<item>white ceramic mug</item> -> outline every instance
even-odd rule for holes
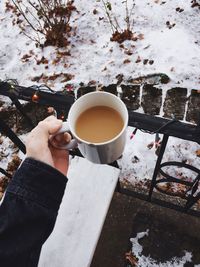
[[[122,154],[125,146],[126,136],[126,130],[128,123],[128,112],[126,107],[122,100],[116,96],[110,93],[104,92],[93,92],[84,95],[74,102],[74,103],[70,109],[67,122],[63,122],[63,126],[56,134],[67,132],[71,132],[73,138],[70,143],[64,146],[56,148],[69,150],[75,148],[78,143],[78,147],[81,153],[85,158],[94,163],[105,164],[111,163],[118,159]],[[82,113],[86,110],[96,106],[107,106],[114,109],[119,112],[123,120],[124,124],[123,129],[119,132],[117,136],[110,140],[105,142],[99,143],[93,143],[83,140],[76,134],[75,127],[76,121],[80,115]],[[52,141],[53,136],[50,141],[54,144]]]

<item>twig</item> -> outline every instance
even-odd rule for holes
[[[126,16],[125,20],[127,25],[127,29],[129,32],[130,28],[130,20],[128,8],[128,0],[125,1],[126,7]]]
[[[112,32],[114,33],[117,29],[113,23],[112,19],[108,10],[108,8],[104,0],[101,0],[105,9],[106,14],[111,27]]]
[[[24,13],[24,12],[21,7],[18,1],[18,5],[15,1],[16,0],[12,0],[13,3],[17,9],[20,13],[30,26],[33,30],[37,32],[37,30],[28,19],[27,17]]]

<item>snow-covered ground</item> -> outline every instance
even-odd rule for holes
[[[49,75],[62,72],[74,75],[70,83],[76,84],[83,82],[87,84],[89,81],[94,80],[105,85],[116,82],[116,75],[122,73],[126,79],[130,77],[136,77],[143,75],[160,72],[166,73],[172,80],[166,87],[170,88],[177,85],[188,88],[194,88],[198,89],[200,80],[199,72],[200,64],[199,60],[200,54],[200,45],[199,8],[191,8],[191,0],[170,0],[166,1],[156,0],[135,0],[135,7],[133,10],[133,31],[137,37],[140,33],[141,38],[136,41],[125,41],[121,47],[118,43],[110,41],[111,34],[111,30],[104,11],[102,5],[101,1],[87,1],[87,5],[82,1],[75,1],[74,5],[76,6],[78,12],[73,12],[71,22],[74,32],[70,38],[70,46],[64,50],[69,50],[71,56],[63,56],[61,61],[55,63],[56,54],[58,49],[51,47],[47,47],[42,50],[40,48],[36,48],[34,43],[21,33],[17,25],[12,26],[13,14],[4,11],[5,0],[2,0],[0,4],[1,38],[0,51],[0,78],[4,79],[6,77],[19,79],[20,84],[25,85],[33,85],[31,79],[42,74]],[[111,0],[113,13],[117,18],[121,28],[125,30],[125,5],[120,1]],[[60,90],[63,86],[59,78],[49,84],[54,89]],[[43,56],[48,59],[48,64],[41,64],[37,65],[36,61]],[[28,62],[23,63],[22,57],[31,52],[32,55]],[[143,64],[144,59],[153,60],[153,64]],[[129,5],[132,6],[132,1],[128,1]],[[182,12],[176,10],[178,8],[182,9]],[[138,58],[140,58],[140,62],[136,63]],[[123,62],[128,59],[127,63]]]
[[[119,160],[119,164],[122,169],[121,174],[121,179],[127,182],[132,184],[136,183],[145,179],[151,179],[154,171],[155,163],[157,159],[156,150],[155,146],[150,149],[149,150],[148,145],[153,141],[155,141],[155,135],[151,135],[138,131],[133,139],[130,139],[131,134],[133,129],[129,126],[127,136],[127,142],[124,153],[122,159]],[[199,145],[195,143],[183,140],[177,139],[179,138],[170,137],[166,148],[166,152],[164,153],[163,162],[168,161],[175,161],[184,162],[192,165],[198,168],[200,165],[200,157],[196,156],[196,152],[199,148]],[[176,169],[171,168],[167,170],[172,176],[176,177],[180,177],[181,173],[184,173],[181,175],[189,179],[194,178],[196,174],[192,172],[182,168]]]

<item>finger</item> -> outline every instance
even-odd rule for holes
[[[65,132],[64,135],[64,139],[66,143],[69,143],[70,142],[72,138],[70,134],[67,132]]]
[[[55,136],[54,137],[55,141],[60,142],[62,141],[64,137],[62,136],[65,134],[61,133],[63,134],[59,134]]]
[[[71,135],[69,133],[65,132],[66,133],[59,134],[54,137],[52,141],[53,141],[53,145],[54,144],[57,146],[62,146],[68,144],[71,140]]]

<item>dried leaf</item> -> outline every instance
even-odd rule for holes
[[[32,55],[26,54],[24,55],[23,56],[21,59],[22,62],[26,62],[30,60],[29,59],[33,56]]]
[[[148,144],[147,147],[149,149],[150,149],[154,146],[154,142],[152,142]]]
[[[96,81],[95,80],[91,80],[88,82],[88,86],[96,85]]]
[[[171,67],[170,71],[173,72],[175,71],[175,68],[173,67]]]
[[[127,64],[131,62],[131,60],[127,59],[126,58],[123,62],[123,64]]]
[[[199,149],[197,150],[196,150],[195,154],[196,152],[196,156],[200,157],[200,149]]]
[[[52,65],[55,65],[60,62],[61,58],[62,57],[58,57],[52,61]]]
[[[144,34],[140,34],[137,36],[139,40],[143,40],[144,38]]]
[[[141,58],[142,57],[138,56],[135,62],[136,63],[137,63],[141,62]]]
[[[21,162],[21,160],[16,154],[14,155],[13,156],[12,161],[8,163],[7,171],[10,172],[14,172],[19,166]]]
[[[138,264],[138,260],[135,255],[133,255],[132,251],[130,251],[125,254],[125,258],[131,265],[131,267],[136,267]]]
[[[37,60],[37,65],[44,64],[48,64],[48,59],[46,59],[43,55],[42,58],[39,60]]]
[[[71,55],[69,51],[59,51],[58,49],[57,54],[59,57],[67,56],[70,56]]]
[[[133,53],[129,48],[127,51],[126,49],[124,53],[128,55],[132,55]]]

